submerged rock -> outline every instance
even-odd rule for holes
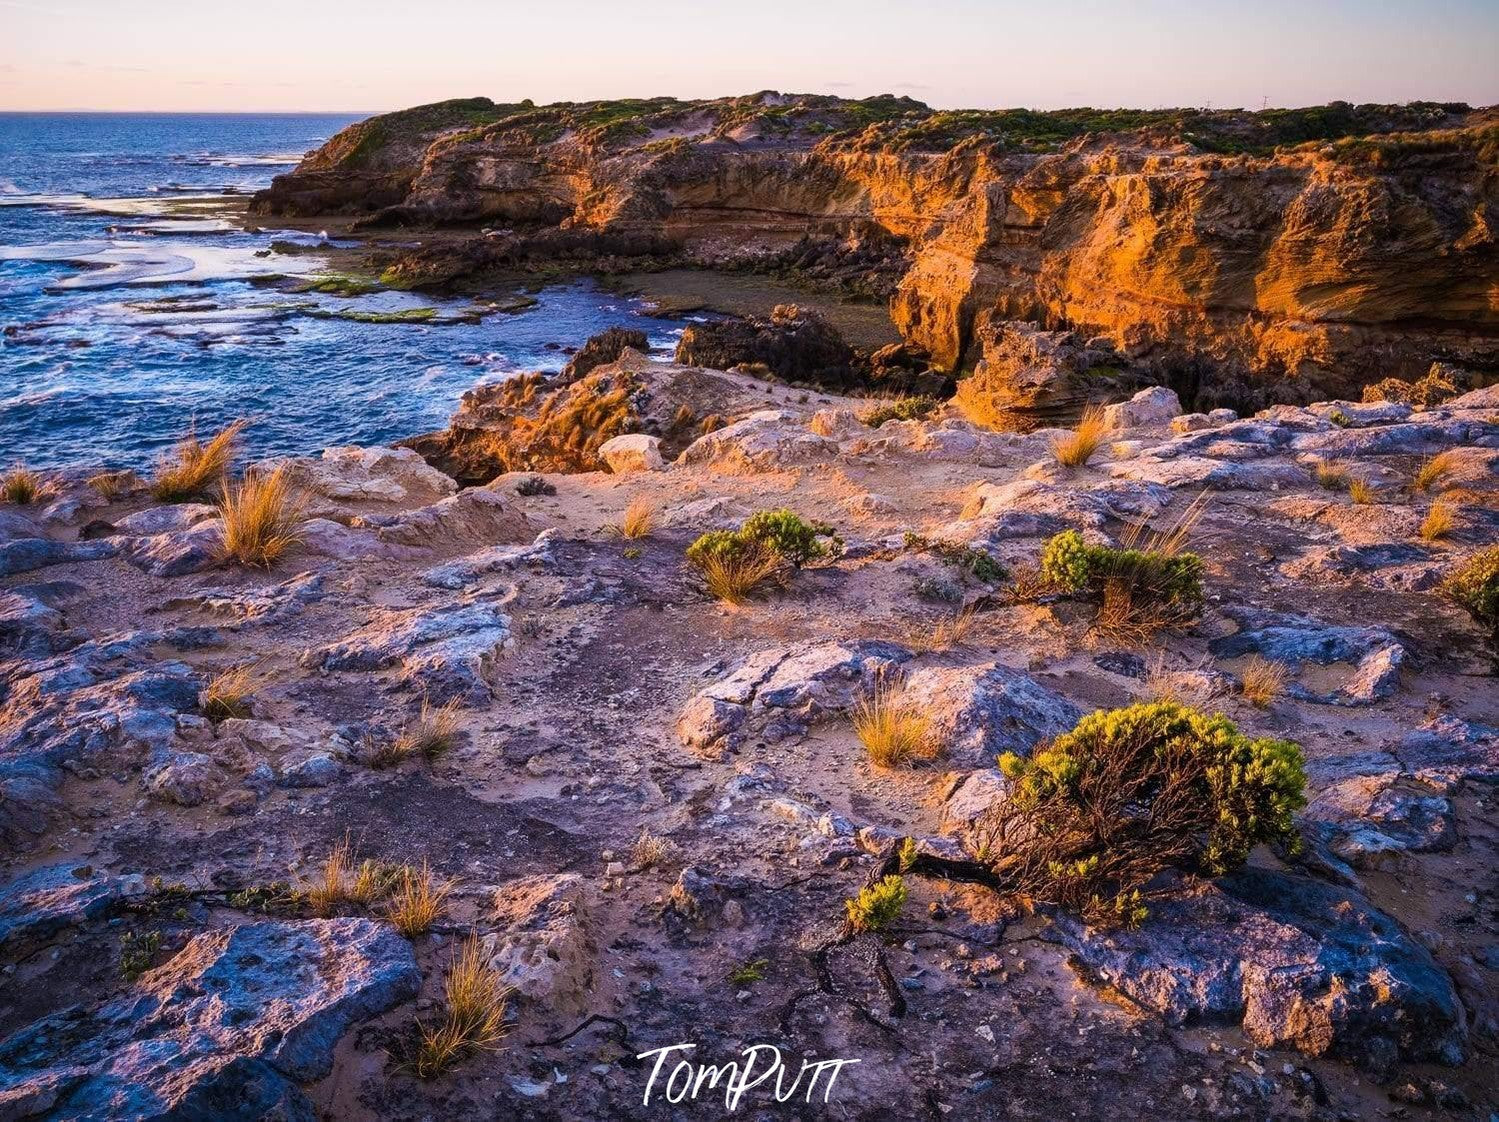
[[[197,935],[167,963],[143,975],[126,995],[92,1009],[77,1005],[33,1024],[0,1043],[0,1101],[8,1116],[76,1120],[104,1118],[314,1121],[315,1111],[299,1085],[328,1074],[338,1040],[353,1026],[415,996],[421,981],[410,945],[385,924],[361,918],[253,923]]]

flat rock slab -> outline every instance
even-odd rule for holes
[[[1382,628],[1339,626],[1296,615],[1249,611],[1229,612],[1241,625],[1242,631],[1211,641],[1208,648],[1218,658],[1232,658],[1253,654],[1294,667],[1308,662],[1323,665],[1346,663],[1352,667],[1348,679],[1332,691],[1314,691],[1294,681],[1285,688],[1289,696],[1320,704],[1367,705],[1393,694],[1405,656],[1405,647],[1392,633]]]
[[[0,578],[53,565],[89,561],[112,557],[119,552],[119,543],[106,539],[76,542],[65,542],[42,538],[21,538],[0,544]]]
[[[1383,1074],[1398,1060],[1461,1063],[1465,1052],[1465,1015],[1451,980],[1427,950],[1355,891],[1304,878],[1251,868],[1194,892],[1150,902],[1150,915],[1137,930],[1095,930],[1068,916],[1058,916],[1057,928],[1080,974],[1119,992],[1176,1025],[1198,1022],[1240,1022],[1248,1038],[1261,1047],[1291,1046],[1312,1055],[1330,1055]]]
[[[0,889],[0,949],[11,943],[20,944],[48,938],[65,927],[79,924],[104,914],[118,901],[146,894],[145,880],[140,875],[108,876],[98,874],[88,867],[70,863],[37,869]]]
[[[270,1118],[311,1122],[317,1116],[298,1084],[322,1078],[331,1068],[335,1045],[350,1027],[415,996],[421,983],[411,946],[387,925],[363,918],[255,923],[198,935],[167,963],[143,975],[128,994],[95,1008],[72,1007],[21,1030],[0,1044],[0,1116],[74,1120],[112,1118],[250,1120]]]
[[[772,648],[755,653],[689,701],[678,721],[678,734],[687,746],[700,750],[712,750],[724,744],[734,745],[755,734],[774,741],[802,736],[812,721],[824,715],[848,710],[862,694],[872,690],[882,675],[911,657],[910,650],[889,642],[861,640]]]

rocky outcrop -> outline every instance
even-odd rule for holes
[[[350,1027],[416,995],[420,980],[411,947],[387,925],[362,918],[254,923],[195,936],[171,961],[144,975],[129,993],[94,1009],[74,1006],[23,1029],[0,1044],[0,1108],[7,1117],[180,1119],[184,1118],[313,1120],[317,1115],[299,1085],[323,1077],[332,1066],[334,1046]]]
[[[733,318],[686,326],[676,348],[674,360],[681,364],[727,370],[738,366],[759,367],[783,379],[845,387],[855,384],[858,377],[854,351],[831,324],[819,314],[791,305],[777,305],[768,318],[754,317]]]
[[[826,262],[829,247],[847,247],[892,301],[895,325],[946,370],[980,358],[985,323],[1015,320],[1107,339],[1131,363],[1151,366],[1196,406],[1357,395],[1364,383],[1423,375],[1435,359],[1482,371],[1499,369],[1499,317],[1490,298],[1499,262],[1490,216],[1499,198],[1491,111],[1455,106],[1332,106],[1295,113],[938,113],[905,97],[854,102],[767,94],[708,102],[595,103],[534,108],[451,102],[376,118],[346,130],[255,199],[257,212],[303,214],[352,209],[400,223],[498,223],[511,233],[417,251],[438,261],[399,274],[408,280],[541,257],[663,252],[706,264]]]
[[[1466,1046],[1465,1015],[1450,978],[1423,947],[1355,892],[1303,878],[1249,869],[1221,883],[1152,904],[1149,922],[1136,931],[1098,931],[1063,917],[1058,929],[1084,975],[1164,1017],[1170,1023],[1239,1021],[1249,1038],[1262,1047],[1291,1046],[1314,1055],[1332,1055],[1384,1074],[1400,1059],[1461,1064]]]

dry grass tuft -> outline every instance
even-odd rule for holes
[[[925,633],[912,636],[911,645],[921,651],[939,652],[948,650],[963,643],[972,629],[976,616],[975,608],[970,605],[933,623]]]
[[[1077,425],[1069,435],[1054,439],[1052,447],[1056,460],[1064,466],[1075,468],[1086,466],[1108,433],[1108,427],[1102,407],[1091,405],[1085,408]]]
[[[1424,461],[1414,476],[1413,487],[1421,491],[1427,491],[1440,482],[1443,477],[1457,465],[1459,458],[1456,449],[1448,449]]]
[[[1288,677],[1288,669],[1284,663],[1255,656],[1245,664],[1241,674],[1240,694],[1248,702],[1258,708],[1265,709],[1283,694]]]
[[[442,913],[444,901],[452,889],[449,884],[435,880],[425,859],[420,867],[406,865],[401,869],[397,886],[391,897],[388,907],[388,918],[400,933],[409,938],[425,933],[434,925]]]
[[[446,1009],[440,1022],[421,1026],[421,1036],[409,1064],[414,1074],[423,1079],[434,1078],[468,1055],[496,1047],[507,1033],[505,1018],[511,992],[487,961],[481,941],[476,937],[469,937],[456,952],[445,986]]]
[[[647,827],[641,833],[634,845],[632,853],[634,864],[641,869],[651,869],[669,862],[678,852],[675,844],[667,838],[653,833]]]
[[[190,431],[171,454],[162,458],[150,485],[153,496],[164,502],[185,502],[206,496],[224,479],[247,421],[237,419],[205,444],[197,438],[195,429]]]
[[[108,501],[113,501],[132,492],[142,484],[139,476],[131,470],[101,472],[87,479],[87,484]]]
[[[709,593],[723,602],[736,605],[743,603],[757,589],[777,576],[783,567],[781,561],[773,552],[766,550],[745,550],[735,554],[705,556],[700,565],[703,578]]]
[[[930,718],[892,686],[881,683],[872,695],[859,703],[853,712],[853,725],[856,733],[868,752],[870,760],[878,767],[893,767],[910,760],[934,757],[938,748],[934,729]]]
[[[221,559],[236,559],[243,564],[268,568],[301,540],[300,525],[305,515],[301,498],[293,493],[285,467],[279,467],[268,475],[249,472],[238,486],[223,483],[218,503],[223,521]]]
[[[1439,500],[1432,504],[1419,529],[1421,539],[1428,542],[1434,542],[1450,535],[1456,526],[1456,512],[1449,501]]]
[[[354,855],[352,843],[346,838],[330,852],[323,865],[321,878],[310,883],[304,890],[305,898],[314,912],[321,916],[330,915],[339,904],[349,899],[349,881],[353,866]]]
[[[617,528],[618,534],[627,539],[638,539],[646,537],[651,533],[655,525],[657,513],[657,505],[647,497],[637,497],[628,504]]]
[[[1313,470],[1316,481],[1322,488],[1329,490],[1344,490],[1349,487],[1351,475],[1347,467],[1335,462],[1320,462],[1315,465]]]
[[[454,699],[441,706],[435,706],[424,696],[419,714],[411,721],[389,751],[393,757],[389,762],[397,763],[418,751],[430,761],[451,750],[455,746],[458,729],[459,699]]]
[[[203,715],[215,722],[230,719],[242,719],[251,716],[249,698],[264,680],[258,671],[257,665],[245,665],[232,668],[215,675],[199,693],[199,706]]]
[[[373,860],[367,859],[362,861],[354,873],[347,890],[347,897],[350,901],[366,908],[386,895],[394,886],[397,881],[398,874],[389,867]]]
[[[43,478],[36,472],[22,465],[18,464],[0,478],[0,500],[17,505],[29,505],[40,499],[46,490]]]
[[[1354,479],[1349,483],[1347,488],[1348,494],[1353,503],[1359,505],[1366,505],[1373,504],[1377,497],[1377,491],[1370,483],[1361,479]]]

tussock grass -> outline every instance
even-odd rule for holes
[[[657,506],[651,499],[642,496],[634,499],[627,505],[617,529],[620,536],[627,539],[639,539],[649,536],[655,526],[657,515]]]
[[[435,879],[426,860],[419,867],[408,865],[401,869],[398,882],[388,904],[388,918],[400,933],[409,938],[425,933],[435,924],[442,914],[444,903],[451,890],[451,886]]]
[[[1427,491],[1440,482],[1460,461],[1456,449],[1449,449],[1423,461],[1413,479],[1413,488],[1422,491]]]
[[[45,492],[45,483],[41,475],[21,464],[18,464],[0,477],[0,500],[17,505],[29,505],[39,500]]]
[[[1328,490],[1345,490],[1350,486],[1351,474],[1344,465],[1334,462],[1320,462],[1315,465],[1313,471],[1314,477],[1319,486]]]
[[[1423,541],[1434,542],[1449,536],[1456,527],[1456,512],[1451,503],[1438,499],[1429,509],[1419,528],[1419,536]]]
[[[937,620],[923,633],[913,636],[912,645],[919,650],[935,652],[945,651],[964,643],[974,624],[976,617],[976,610],[971,605]]]
[[[87,479],[87,484],[106,499],[112,501],[130,493],[142,485],[139,476],[131,470],[101,472]]]
[[[1106,437],[1108,430],[1103,407],[1091,405],[1085,408],[1077,424],[1070,434],[1053,440],[1052,449],[1057,462],[1064,466],[1075,468],[1086,466]]]
[[[237,419],[204,444],[198,437],[195,429],[191,429],[173,451],[161,459],[151,483],[153,497],[165,502],[187,502],[211,494],[227,473],[247,422]]]
[[[752,593],[779,575],[783,563],[774,553],[763,549],[750,549],[732,554],[717,554],[704,557],[699,564],[704,582],[711,595],[724,602],[737,605],[746,601]]]
[[[418,752],[430,761],[451,750],[457,742],[459,699],[454,699],[441,706],[435,706],[424,696],[420,710],[390,749],[394,756],[391,762],[396,763]]]
[[[223,671],[213,676],[199,694],[199,706],[203,715],[216,722],[229,719],[242,719],[251,716],[250,696],[264,682],[255,665],[242,665]]]
[[[1361,479],[1354,479],[1349,483],[1347,488],[1348,494],[1353,503],[1357,505],[1366,505],[1373,504],[1377,497],[1377,491],[1370,483]]]
[[[855,707],[852,718],[855,731],[873,763],[878,767],[891,768],[914,759],[935,756],[938,747],[931,719],[915,705],[906,699],[897,687],[883,683]]]
[[[331,915],[339,904],[349,899],[349,885],[354,859],[353,845],[346,837],[331,851],[323,864],[320,877],[307,885],[304,894],[308,904],[317,915],[324,916]]]
[[[1284,663],[1255,656],[1242,668],[1240,692],[1243,698],[1252,705],[1261,709],[1267,708],[1284,693],[1289,671]]]
[[[455,953],[445,986],[445,1010],[441,1020],[421,1026],[420,1037],[408,1065],[415,1075],[424,1079],[435,1078],[467,1056],[496,1047],[507,1034],[505,1020],[511,992],[488,962],[480,939],[470,936]]]
[[[222,486],[218,504],[223,522],[220,553],[222,560],[234,559],[245,565],[269,568],[301,539],[300,526],[305,516],[302,499],[293,492],[284,465],[265,475],[250,471],[237,487],[225,482]]]
[[[667,863],[677,854],[677,847],[668,838],[655,834],[647,828],[641,832],[633,847],[632,856],[635,865],[642,869],[651,869]]]

